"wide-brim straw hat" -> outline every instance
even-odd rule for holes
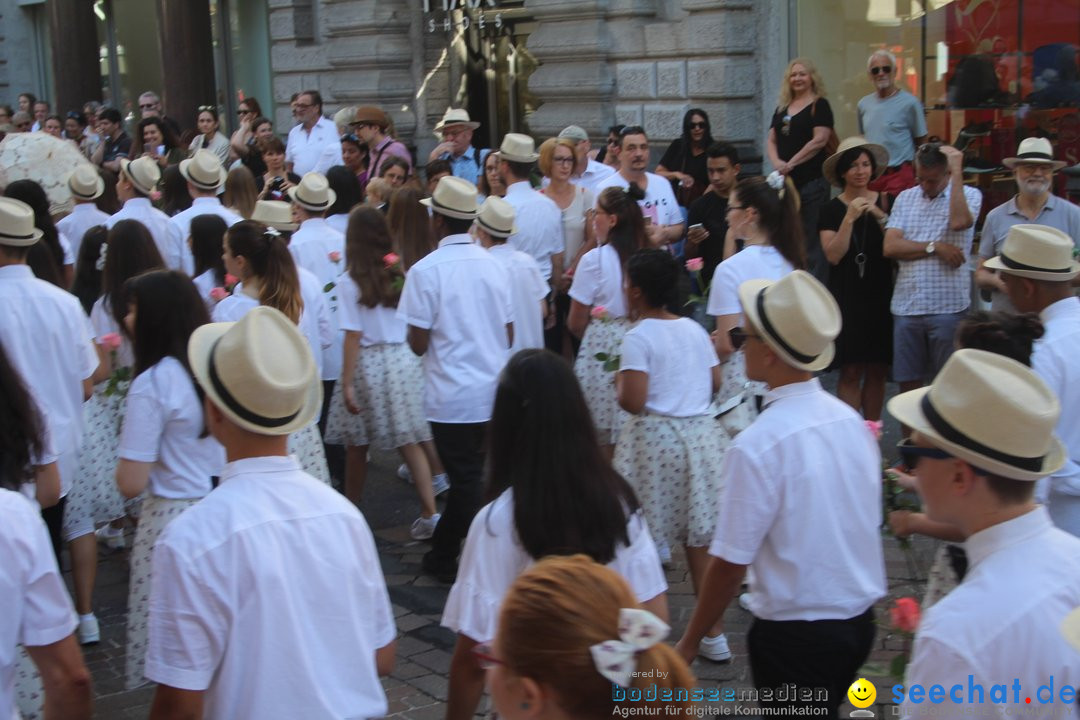
[[[336,193],[331,189],[325,176],[316,172],[308,172],[302,178],[299,184],[288,189],[288,195],[291,201],[304,209],[315,212],[323,212],[336,202]]]
[[[499,159],[514,162],[530,163],[536,161],[540,155],[535,151],[535,143],[532,137],[518,133],[509,133],[504,136],[499,149]]]
[[[94,166],[86,165],[81,165],[70,173],[67,179],[67,185],[73,197],[80,200],[88,201],[96,199],[104,193],[104,181]]]
[[[514,206],[503,199],[496,196],[489,196],[480,206],[476,219],[477,224],[492,236],[507,238],[517,232],[515,221],[516,212]]]
[[[864,148],[873,156],[875,167],[872,178],[876,178],[884,172],[888,165],[889,155],[887,150],[882,146],[868,141],[860,136],[853,136],[843,140],[838,146],[837,151],[828,157],[824,162],[822,168],[823,176],[834,186],[841,187],[840,179],[835,175],[835,168],[842,155],[849,150],[856,148]]]
[[[250,219],[281,231],[295,231],[299,225],[293,220],[290,204],[284,201],[270,200],[257,200]]]
[[[446,127],[457,125],[462,125],[470,129],[475,129],[479,127],[481,123],[471,120],[467,110],[463,109],[448,108],[441,119],[434,128],[434,133],[439,134]]]
[[[120,173],[138,190],[145,195],[150,195],[157,187],[161,179],[161,170],[157,163],[149,157],[144,156],[132,161],[120,159]]]
[[[475,219],[477,215],[477,188],[470,181],[454,176],[443,176],[439,181],[431,197],[420,200],[423,205],[431,208],[433,212],[457,219]]]
[[[746,281],[739,286],[738,292],[745,316],[752,327],[760,332],[761,339],[790,366],[802,370],[814,372],[827,369],[835,356],[834,340],[839,335],[842,324],[840,309],[831,293],[808,272],[796,270],[777,281],[759,279]]]
[[[1066,166],[1067,162],[1053,159],[1053,146],[1048,139],[1044,138],[1033,137],[1024,139],[1020,144],[1016,156],[1003,159],[1002,164],[1011,169],[1018,164],[1024,164],[1033,163],[1050,165],[1053,172]]]
[[[200,190],[209,191],[214,191],[220,188],[226,180],[227,174],[219,158],[215,153],[205,149],[201,149],[196,151],[191,158],[181,161],[179,165],[179,171],[185,179]]]
[[[322,385],[310,347],[297,326],[278,310],[260,305],[248,312],[239,322],[205,324],[196,329],[189,340],[188,357],[193,374],[212,402],[234,423],[245,430],[264,435],[285,435],[302,429],[316,418],[322,406]]]
[[[1000,272],[1036,280],[1064,282],[1070,281],[1080,273],[1080,264],[1074,260],[1075,243],[1067,233],[1052,227],[1034,224],[1018,224],[1011,227],[1003,244],[1000,254],[986,261],[983,267]]]
[[[0,197],[0,245],[12,247],[27,247],[35,244],[42,237],[43,232],[35,226],[35,219],[33,210],[29,205],[19,200],[4,197]]]

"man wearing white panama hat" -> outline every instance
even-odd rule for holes
[[[161,177],[160,167],[151,157],[140,157],[133,161],[121,159],[116,188],[118,198],[124,203],[121,209],[108,218],[106,225],[110,229],[122,220],[135,220],[141,223],[150,233],[167,267],[171,269],[185,270],[185,261],[192,254],[186,244],[186,236],[181,236],[181,230],[171,222],[169,216],[152,205],[150,196],[156,189]]]
[[[191,219],[199,215],[208,214],[217,214],[230,226],[240,221],[241,217],[221,204],[218,195],[227,175],[217,155],[213,152],[204,149],[195,151],[192,157],[179,163],[179,172],[187,182],[188,191],[192,199],[192,206],[172,217],[171,221],[185,242],[190,233]],[[183,270],[191,275],[194,270],[194,258],[189,251],[185,253]]]
[[[77,259],[82,240],[87,230],[98,225],[105,225],[109,218],[108,214],[98,209],[94,201],[104,193],[104,182],[95,166],[84,164],[73,170],[66,181],[75,204],[71,213],[56,222],[57,230],[66,237],[71,247],[72,255]]]
[[[1013,359],[980,350],[962,349],[952,355],[930,387],[897,395],[888,403],[888,411],[915,432],[900,445],[907,465],[913,468],[926,513],[931,519],[955,526],[964,537],[970,565],[963,582],[925,613],[918,628],[912,658],[906,673],[901,715],[997,717],[1021,713],[1039,703],[1039,717],[1058,718],[1073,717],[1075,693],[1070,698],[1055,695],[1064,682],[1074,686],[1080,675],[1080,658],[1059,631],[1063,620],[1080,602],[1080,540],[1053,526],[1046,509],[1034,501],[1035,480],[1058,471],[1067,460],[1066,449],[1053,433],[1061,407],[1053,392],[1033,371]],[[1048,697],[1039,686],[1055,684]],[[923,688],[921,698],[912,691],[917,684]],[[943,689],[934,701],[933,686]]]
[[[872,606],[886,591],[881,525],[881,457],[875,440],[855,410],[824,390],[813,374],[828,367],[834,356],[834,340],[841,328],[841,314],[830,292],[806,271],[797,270],[778,281],[749,280],[738,288],[747,327],[732,329],[734,347],[744,347],[748,378],[769,384],[761,414],[732,444],[724,458],[722,491],[710,562],[696,608],[677,649],[689,661],[699,652],[699,643],[736,594],[748,566],[755,570],[748,605],[755,618],[747,638],[754,684],[760,689],[795,685],[828,689],[826,702],[808,703],[833,718],[846,691],[869,654],[875,633]]]
[[[204,391],[207,427],[226,449],[228,461],[216,490],[169,525],[154,547],[146,676],[159,683],[150,717],[274,718],[384,716],[388,704],[378,676],[389,674],[394,662],[396,629],[372,534],[362,515],[347,499],[306,473],[287,451],[288,434],[306,426],[318,414],[322,399],[321,383],[308,345],[297,326],[277,310],[260,305],[235,323],[212,323],[196,329],[189,342],[188,355],[193,374]]]
[[[562,220],[562,212],[553,200],[533,189],[529,182],[529,176],[538,157],[533,140],[530,136],[517,133],[508,133],[504,137],[499,149],[498,162],[499,173],[506,188],[505,199],[514,209],[517,229],[509,239],[509,244],[518,250],[527,253],[535,259],[546,282],[558,281],[562,276],[564,251],[565,247]]]
[[[478,150],[472,146],[473,131],[479,127],[481,123],[471,120],[467,110],[448,107],[442,119],[436,125],[433,132],[444,141],[432,150],[428,158],[428,162],[439,159],[450,161],[452,174],[476,184],[481,173],[489,149]]]
[[[1080,353],[1080,300],[1075,296],[1073,285],[1080,272],[1080,264],[1073,259],[1074,239],[1058,229],[1040,225],[1018,224],[1011,227],[999,255],[986,261],[984,266],[1000,275],[1012,304],[1021,312],[1038,312],[1045,329],[1044,335],[1034,346],[1031,361],[1032,368],[1054,391],[1063,406],[1057,433],[1065,442],[1069,457],[1064,466],[1036,488],[1036,497],[1046,505],[1055,524],[1074,535],[1080,536],[1080,367],[1076,364]]]
[[[985,219],[980,236],[979,251],[980,259],[974,278],[978,285],[991,293],[992,309],[1010,312],[1017,312],[1006,292],[1001,275],[986,267],[986,261],[999,253],[1012,225],[1033,223],[1059,229],[1071,236],[1076,247],[1080,249],[1080,207],[1052,194],[1054,172],[1066,166],[1066,162],[1053,159],[1053,147],[1048,139],[1032,137],[1021,141],[1016,156],[1004,159],[1002,163],[1013,171],[1018,192],[1009,201],[990,210]]]

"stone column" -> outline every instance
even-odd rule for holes
[[[102,100],[102,95],[95,19],[92,0],[48,0],[47,7],[50,25],[55,94],[52,103],[53,111],[60,115],[69,110],[81,110],[84,103],[90,100]]]
[[[182,128],[195,127],[196,109],[199,105],[215,103],[214,59],[209,4],[206,0],[158,0],[158,12],[160,33],[161,61],[165,83],[161,97],[165,114],[178,121]]]

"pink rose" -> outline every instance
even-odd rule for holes
[[[890,608],[891,623],[894,628],[903,632],[914,633],[918,627],[921,617],[921,610],[918,601],[910,597],[896,599],[894,607]]]
[[[225,278],[225,282],[226,286],[231,288],[240,282],[240,279],[234,275],[226,273]]]
[[[703,259],[699,257],[700,258],[692,258],[686,261],[685,265],[686,269],[690,272],[700,272],[703,268]]]
[[[118,333],[115,332],[102,335],[99,342],[107,349],[111,351],[117,350],[122,345],[122,338]]]
[[[876,440],[880,440],[883,432],[883,422],[879,420],[880,421],[867,420],[865,423],[867,428],[873,435]]]
[[[157,202],[161,199],[162,195],[160,191],[155,189],[150,192],[149,197],[153,202]]]
[[[329,261],[336,263],[340,262],[342,256],[339,251],[331,251],[328,255]]]
[[[210,296],[214,301],[219,302],[225,298],[229,296],[229,292],[225,288],[221,287],[214,287],[210,292]]]
[[[391,252],[384,255],[383,260],[386,267],[391,267],[398,264],[400,261],[400,257],[395,253]]]
[[[594,306],[591,311],[591,317],[598,320],[606,318],[608,314],[605,306]]]

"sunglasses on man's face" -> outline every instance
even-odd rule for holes
[[[921,458],[939,459],[937,460],[952,458],[952,455],[938,448],[926,448],[917,446],[913,444],[909,437],[899,441],[896,446],[899,452],[903,464],[910,470],[914,470]]]
[[[734,349],[738,350],[742,348],[748,338],[757,338],[761,336],[748,332],[744,327],[734,327],[727,332],[731,343]]]
[[[892,67],[888,65],[884,66],[876,66],[869,68],[872,75],[876,76],[880,74],[888,74],[892,72]]]

